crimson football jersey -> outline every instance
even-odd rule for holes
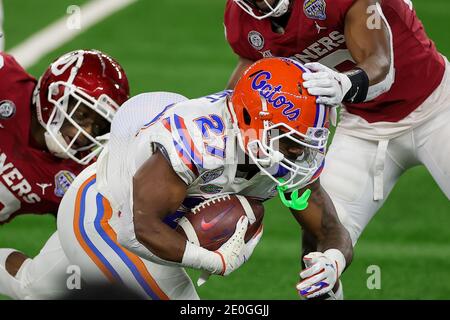
[[[274,33],[269,19],[257,20],[245,12],[231,0],[227,0],[225,18],[226,37],[234,52],[244,58],[255,60],[272,56],[292,57],[303,63],[318,62],[342,72],[352,69],[355,64],[347,48],[344,35],[344,26],[346,14],[355,0],[293,0],[292,12],[283,34]],[[384,15],[389,23],[393,36],[395,81],[390,90],[372,101],[359,104],[345,104],[348,111],[361,117],[371,123],[383,121],[394,122],[401,120],[422,104],[441,82],[445,69],[445,62],[433,43],[428,37],[409,0],[386,0],[381,2]]]
[[[37,81],[21,67],[13,57],[0,52],[0,224],[10,220],[15,216],[24,213],[51,213],[56,214],[58,207],[63,195],[70,185],[74,178],[84,167],[71,160],[66,160],[57,158],[48,152],[36,149],[32,145],[30,139],[31,114],[36,110],[32,103],[32,94]]]

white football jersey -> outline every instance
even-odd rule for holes
[[[247,180],[247,173],[238,171],[239,160],[243,163],[244,159],[237,159],[243,152],[237,152],[238,145],[236,133],[233,129],[231,116],[228,109],[227,98],[232,91],[224,91],[205,97],[189,100],[179,95],[168,93],[153,93],[143,94],[131,99],[120,108],[113,121],[111,129],[111,136],[108,146],[102,153],[98,162],[97,179],[102,193],[108,198],[115,209],[120,211],[123,204],[132,202],[132,178],[141,165],[159,148],[170,161],[174,170],[188,186],[186,201],[180,211],[168,220],[174,220],[204,199],[226,193],[230,193],[253,197],[264,201],[276,195],[276,183],[259,170]],[[278,166],[271,171],[282,178],[287,173],[278,172]]]

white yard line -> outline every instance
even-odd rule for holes
[[[68,29],[67,22],[70,16],[69,14],[63,17],[32,36],[14,48],[8,50],[11,55],[15,57],[24,68],[28,68],[38,62],[41,57],[58,48],[95,24],[116,12],[137,1],[138,0],[92,0],[80,7],[81,9],[81,29]]]

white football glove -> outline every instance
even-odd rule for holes
[[[304,81],[303,86],[308,90],[309,94],[318,96],[317,101],[318,103],[330,106],[335,106],[341,104],[345,96],[352,86],[350,79],[347,75],[335,71],[319,63],[308,63],[304,66],[313,72],[311,73],[303,73],[303,79]]]
[[[245,244],[243,253],[245,261],[248,261],[251,255],[252,255],[255,248],[259,242],[263,234],[263,227],[261,224],[261,226],[252,238]]]
[[[228,275],[239,267],[249,259],[260,239],[262,235],[262,227],[250,241],[246,244],[244,239],[249,223],[248,217],[244,216],[237,222],[234,234],[216,251],[211,251],[187,241],[182,261],[181,266],[204,270],[197,282],[199,286],[206,282],[211,274]]]
[[[245,215],[237,222],[235,231],[231,238],[226,242],[217,250],[215,252],[221,256],[222,262],[222,270],[221,270],[215,274],[225,275],[224,276],[228,275],[238,268],[249,258],[245,255],[250,252],[246,249],[246,245],[244,239],[249,223],[248,219]]]
[[[245,263],[249,259],[260,240],[263,234],[263,227],[261,224],[261,226],[253,237],[246,243],[244,243],[243,252],[242,250],[241,256],[243,260],[241,264]],[[209,278],[211,274],[210,272],[204,271],[200,276],[198,280],[197,281],[197,285],[200,286],[204,284]],[[234,270],[237,269],[236,267]],[[245,236],[245,231],[244,234]]]
[[[334,249],[330,249],[323,253],[319,252],[314,252],[310,253],[303,258],[306,267],[307,268],[300,273],[300,277],[305,280],[298,283],[296,287],[301,297],[308,299],[315,298],[327,294],[331,297],[335,296],[332,290],[336,283],[339,279],[340,275],[345,267],[345,259],[342,253],[338,250]]]

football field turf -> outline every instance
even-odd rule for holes
[[[78,48],[95,48],[107,52],[121,62],[127,72],[133,94],[160,90],[177,92],[192,98],[222,90],[237,60],[224,39],[223,20],[224,0],[167,0],[161,1],[141,0],[96,25],[46,57],[28,70],[35,76],[41,74],[52,59],[64,52]],[[450,299],[450,204],[424,167],[417,167],[407,172],[398,183],[384,205],[366,229],[355,248],[354,261],[342,277],[346,299]],[[265,233],[250,261],[239,270],[227,278],[215,277],[198,289],[200,297],[206,299],[297,299],[295,287],[300,266],[300,238],[299,227],[287,210],[282,207],[277,198],[266,203]],[[63,15],[69,5],[87,2],[70,0],[5,0],[5,27],[7,50]],[[36,254],[56,227],[52,216],[27,216],[18,218],[11,223],[0,228],[0,247],[17,248],[32,256]],[[450,57],[450,2],[446,0],[413,0],[414,5],[428,32],[442,53]],[[381,273],[381,290],[367,289],[368,266],[379,266]],[[190,275],[197,276],[198,272],[190,271]]]

